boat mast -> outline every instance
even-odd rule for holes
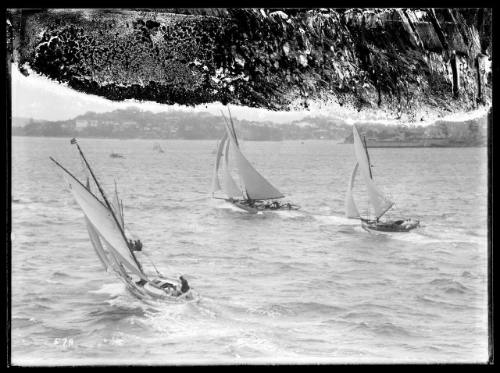
[[[76,145],[79,151],[79,152],[85,163],[104,200],[119,229],[126,244],[129,250],[131,255],[141,272],[145,275],[141,265],[135,256],[133,252],[129,246],[127,238],[108,200],[105,195],[105,194],[98,181],[78,144],[74,138],[74,142],[72,139],[71,143]]]
[[[230,113],[229,108],[228,106],[228,110],[230,117],[231,123],[228,122],[224,114],[221,109],[221,113],[226,123],[227,127],[232,134],[235,140],[237,146],[239,147],[239,144],[232,119]]]
[[[231,114],[229,107],[228,105],[228,111],[231,125],[232,129],[237,145],[239,146],[239,145],[236,133],[234,126],[234,125]]]
[[[365,150],[368,160],[369,170],[370,174],[370,178],[373,179],[371,167],[371,163],[369,155],[367,148],[366,139],[365,135],[363,135],[364,146]]]

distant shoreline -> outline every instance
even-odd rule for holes
[[[483,148],[488,146],[486,144],[474,145],[461,145],[457,144],[443,145],[417,145],[419,144],[411,145],[400,144],[388,145],[372,145],[368,144],[368,148]],[[78,137],[79,139],[98,140],[142,140],[159,142],[166,141],[200,141],[215,142],[219,140],[218,138],[210,139],[192,139],[174,138],[166,139],[144,138],[122,138],[100,137]],[[333,142],[337,145],[344,145],[348,146],[353,144],[351,143],[346,143],[340,140],[326,139],[294,139],[272,140],[260,140],[242,139],[243,141],[250,142],[320,142]],[[17,137],[21,138],[30,137],[28,138],[51,139],[70,139],[70,137],[64,136],[44,136],[22,135],[12,135],[11,138]]]

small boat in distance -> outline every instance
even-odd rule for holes
[[[362,227],[368,231],[401,232],[407,232],[419,226],[419,221],[412,219],[404,219],[379,221],[379,219],[394,206],[394,202],[389,199],[377,186],[374,182],[371,168],[371,164],[368,151],[366,146],[366,142],[362,141],[355,125],[353,125],[354,149],[357,161],[354,167],[349,181],[345,204],[345,209],[346,217],[360,219]],[[369,202],[375,213],[375,218],[365,218],[361,217],[353,197],[352,191],[358,168],[359,168],[367,189]]]
[[[122,154],[113,152],[110,155],[111,158],[124,158],[124,156]]]
[[[212,194],[212,198],[219,198],[214,196],[216,192],[221,190],[227,197],[222,199],[250,213],[255,213],[266,210],[298,210],[299,206],[290,203],[277,201],[279,199],[284,198],[284,195],[278,190],[255,169],[246,158],[241,151],[230,112],[229,110],[229,123],[222,112],[225,123],[226,132],[219,143],[216,154],[216,160],[213,173]],[[229,163],[229,155],[231,149],[233,152],[241,186],[237,185],[230,172]],[[224,157],[223,165],[222,186],[218,174],[221,166],[221,158]]]
[[[158,152],[159,153],[164,153],[164,151],[161,146],[160,144],[156,143],[155,145],[154,143],[153,150],[154,150]]]
[[[122,202],[119,198],[115,182],[115,190],[113,204],[109,201],[76,140],[72,138],[71,143],[76,145],[81,156],[102,198],[98,198],[92,191],[89,176],[84,184],[52,157],[49,158],[64,172],[63,176],[76,201],[83,212],[90,240],[96,254],[104,268],[108,272],[112,272],[125,284],[127,289],[135,296],[142,300],[159,300],[180,301],[184,302],[196,300],[199,296],[189,286],[186,280],[181,276],[177,279],[165,276],[160,273],[152,262],[156,274],[146,273],[141,262],[136,258],[139,251],[145,257],[149,258],[143,250],[141,240],[133,240],[126,233]]]

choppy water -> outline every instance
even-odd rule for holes
[[[215,141],[162,141],[163,153],[153,152],[154,140],[79,140],[102,183],[110,190],[115,177],[125,205],[125,220],[165,274],[183,273],[203,299],[194,304],[144,304],[128,293],[117,279],[104,272],[91,247],[81,212],[63,183],[60,171],[47,159],[52,156],[77,173],[83,168],[77,154],[67,139],[13,137],[12,142],[12,362],[16,364],[160,364],[406,362],[474,362],[487,360],[487,156],[485,148],[439,149],[370,149],[377,182],[397,200],[400,213],[422,220],[423,227],[409,234],[375,235],[363,231],[355,221],[343,218],[344,194],[354,161],[352,147],[326,141],[246,142],[241,146],[252,163],[302,210],[249,215],[209,198]],[[110,159],[110,151],[124,153],[125,159]]]

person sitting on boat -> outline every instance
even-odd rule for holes
[[[279,202],[277,201],[273,201],[271,204],[271,208],[273,209],[277,209],[281,206],[279,206]]]
[[[187,280],[182,276],[179,277],[179,278],[181,282],[181,293],[185,293],[190,290],[190,286],[188,284]]]
[[[128,244],[129,244],[129,248],[133,251],[142,251],[142,244],[140,240],[136,240],[132,241],[130,238]]]

